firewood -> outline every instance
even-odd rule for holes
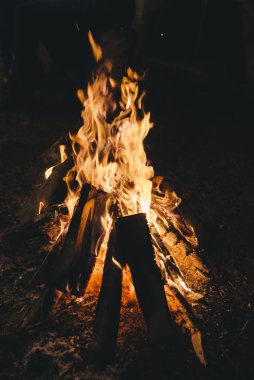
[[[109,237],[108,247],[103,274],[102,284],[97,305],[96,314],[94,325],[93,336],[90,348],[96,354],[96,358],[98,361],[106,363],[112,358],[115,352],[120,316],[120,309],[122,289],[122,270],[124,265],[123,258],[119,250],[117,239],[117,234],[114,226]]]
[[[80,251],[75,249],[76,242],[84,209],[91,187],[86,183],[82,188],[79,200],[72,218],[62,249],[57,254],[53,255],[49,255],[44,262],[39,270],[33,278],[32,283],[36,285],[44,283],[50,287],[54,287],[61,284],[66,282],[66,279],[76,263],[79,259]]]
[[[108,196],[105,192],[98,191],[88,185],[84,185],[82,190],[81,195],[64,242],[62,248],[58,251],[53,253],[48,256],[43,264],[32,280],[33,284],[45,283],[49,286],[57,287],[62,290],[67,290],[77,295],[83,295],[85,291],[94,267],[96,259],[105,235],[105,230],[102,224],[101,218],[105,213]]]
[[[106,206],[108,198],[108,194],[102,191],[96,191],[96,197],[93,216],[92,221],[90,224],[90,229],[86,231],[83,237],[82,252],[81,258],[79,266],[80,276],[80,285],[79,283],[80,290],[85,291],[92,273],[97,258],[97,254],[99,253],[101,245],[104,239],[106,232],[101,219],[106,211]]]
[[[36,218],[39,214],[40,202],[42,202],[43,208],[47,208],[49,206],[53,204],[59,204],[63,202],[67,194],[67,187],[64,178],[68,172],[74,165],[73,159],[70,155],[65,161],[54,168],[51,175],[44,181],[40,187],[35,189],[33,193],[26,202],[20,209],[17,214],[18,219],[21,225],[25,225],[36,220]]]
[[[194,230],[200,247],[205,247],[209,241],[216,231],[215,227],[207,221],[204,223],[201,217],[197,213],[196,211],[194,212],[189,205],[187,207],[186,201],[177,197],[177,196],[166,177],[158,176],[153,178],[152,203],[152,209],[154,203],[154,208],[161,208],[165,213],[172,212],[179,221],[181,225],[181,229],[175,229],[176,233],[181,235],[185,240],[188,245],[188,234],[190,237],[192,232],[189,228],[189,226],[192,226]]]
[[[65,146],[65,152],[69,157],[72,153],[72,149],[71,142],[69,135],[69,133],[65,133],[59,137],[46,151],[41,154],[41,158],[46,168],[53,166],[57,163],[59,159],[59,148],[61,145]],[[76,133],[80,126],[81,121],[79,119],[76,125],[76,126],[72,132],[72,133]]]
[[[155,257],[150,235],[150,233],[145,214],[138,214],[125,217],[119,219],[116,224],[117,233],[119,238],[119,248],[124,254],[125,259],[130,268],[135,289],[137,296],[147,327],[150,340],[153,341],[172,339],[176,336],[176,331],[170,316],[167,303],[160,271],[155,262]]]

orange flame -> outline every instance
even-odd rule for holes
[[[80,190],[85,183],[92,185],[95,189],[104,191],[108,196],[104,213],[101,217],[101,223],[104,229],[104,233],[95,244],[96,255],[102,255],[105,250],[113,221],[112,214],[112,204],[117,206],[119,216],[126,216],[136,214],[141,212],[146,213],[151,233],[157,263],[161,270],[165,282],[168,286],[172,313],[180,308],[177,298],[170,289],[175,288],[184,298],[201,295],[194,293],[185,282],[184,276],[175,258],[179,254],[186,257],[186,251],[180,247],[177,241],[177,236],[182,236],[193,247],[197,247],[197,240],[193,229],[177,217],[174,211],[182,201],[172,189],[164,184],[164,191],[161,190],[162,176],[154,178],[154,168],[148,162],[143,142],[153,125],[150,120],[150,113],[144,112],[142,104],[145,93],[139,94],[138,83],[142,78],[129,67],[119,84],[111,75],[112,65],[107,61],[98,72],[92,83],[88,84],[86,92],[78,90],[77,95],[83,106],[82,114],[83,124],[75,135],[70,135],[75,165],[67,174],[65,180],[68,189],[68,193],[65,201],[69,214],[67,219],[71,219],[79,196]],[[179,324],[183,324],[192,336],[192,342],[197,355],[202,363],[205,364],[199,332],[195,329],[184,310],[178,316]],[[84,208],[76,248],[80,249],[84,226],[87,220],[94,213],[95,200],[89,199]],[[102,48],[96,44],[90,31],[88,36],[95,58],[97,62],[102,60]],[[58,237],[67,230],[68,221],[64,218],[61,222],[61,228]],[[65,146],[60,146],[61,163],[66,159]],[[120,100],[116,101],[113,96],[115,87],[119,88]],[[47,169],[45,175],[50,176],[54,167]],[[114,264],[120,268],[121,264],[116,259],[112,258]],[[167,270],[168,262],[173,267],[172,274]],[[78,187],[73,188],[73,178],[78,182]],[[152,201],[152,196],[160,198],[160,202]],[[170,225],[176,233],[169,234]],[[99,242],[102,237],[104,243]]]
[[[102,50],[100,45],[96,44],[92,35],[91,31],[89,29],[88,35],[89,41],[92,48],[93,54],[96,61],[99,62],[102,58]]]
[[[59,145],[60,159],[60,163],[63,163],[67,158],[67,156],[65,150],[65,145]],[[52,173],[53,171],[53,169],[58,165],[54,165],[50,167],[51,168],[46,169],[45,174],[45,179],[48,179]]]

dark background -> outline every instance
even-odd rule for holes
[[[208,367],[202,370],[190,349],[176,360],[162,355],[162,362],[149,351],[141,315],[135,306],[125,305],[120,327],[119,348],[115,363],[103,370],[89,366],[83,350],[91,330],[93,307],[86,312],[77,304],[66,308],[66,313],[35,333],[20,337],[9,332],[8,328],[12,327],[26,293],[19,280],[29,281],[30,269],[39,265],[40,257],[41,237],[22,242],[10,252],[2,245],[0,263],[1,285],[1,363],[2,378],[102,378],[179,378],[212,379],[216,378],[249,379],[253,376],[254,309],[253,206],[253,130],[254,124],[253,95],[253,72],[249,69],[254,52],[254,36],[249,25],[254,25],[253,10],[248,15],[249,24],[245,26],[242,5],[246,3],[227,0],[197,1],[178,0],[165,2],[151,14],[146,31],[142,38],[127,25],[122,32],[120,28],[93,28],[97,39],[113,45],[124,34],[128,48],[127,58],[138,70],[146,69],[146,77],[142,86],[146,89],[145,108],[150,111],[155,125],[146,141],[148,155],[158,175],[166,175],[176,190],[202,222],[209,234],[204,255],[212,274],[212,283],[206,294],[202,320],[200,324]],[[84,77],[75,71],[76,63],[73,56],[72,68],[60,69],[56,58],[53,64],[45,46],[40,45],[39,54],[48,79],[46,86],[36,90],[35,102],[23,103],[16,99],[15,90],[4,83],[6,73],[2,64],[0,75],[2,79],[0,121],[1,177],[0,206],[0,228],[2,232],[13,226],[17,209],[34,187],[43,180],[45,165],[41,155],[64,133],[77,128],[81,108],[75,98],[77,82],[89,77],[93,66],[91,54],[87,49],[86,70]],[[9,95],[12,101],[4,102]],[[9,335],[5,337],[6,328]]]

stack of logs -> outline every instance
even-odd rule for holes
[[[147,326],[149,340],[154,341],[172,339],[176,336],[176,331],[169,311],[160,269],[156,264],[155,254],[153,244],[145,214],[141,213],[124,217],[118,216],[117,206],[112,206],[111,213],[112,223],[109,234],[102,281],[96,312],[92,348],[98,353],[102,353],[104,359],[115,353],[119,322],[122,288],[122,277],[124,266],[129,265],[137,298]],[[106,205],[109,195],[102,191],[97,190],[88,184],[84,184],[66,235],[62,237],[62,244],[57,244],[57,249],[48,255],[32,280],[33,286],[44,285],[46,290],[43,302],[43,308],[49,310],[55,289],[67,290],[78,296],[83,295],[93,271],[97,255],[105,236],[105,230],[102,224],[101,216],[105,213]],[[63,202],[66,196],[67,188],[63,179],[74,163],[71,155],[64,162],[55,167],[51,175],[35,192],[19,212],[19,217],[22,225],[29,226],[41,217],[38,213],[38,204],[43,201],[44,210],[51,205]],[[165,188],[174,195],[166,180],[161,177],[156,177],[153,181],[154,195],[159,185],[161,197],[165,196]],[[32,309],[23,323],[27,324],[33,322],[38,316]],[[176,210],[183,220],[186,215],[186,209],[179,206]],[[199,235],[200,224],[195,220],[195,226]],[[158,194],[152,198],[158,200]],[[201,268],[207,269],[201,264]]]

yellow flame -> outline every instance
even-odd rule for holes
[[[96,61],[99,62],[102,58],[102,49],[100,45],[96,44],[92,35],[91,31],[89,29],[88,35],[89,41],[92,48],[93,54]]]
[[[68,193],[64,203],[68,209],[68,216],[60,218],[60,231],[57,239],[67,231],[68,223],[71,219],[83,184],[88,183],[97,190],[107,193],[106,205],[100,212],[100,219],[101,225],[104,230],[94,243],[93,248],[98,256],[97,265],[101,274],[103,260],[117,209],[118,216],[125,216],[141,213],[146,213],[154,245],[155,259],[168,286],[167,295],[170,311],[176,321],[182,328],[190,333],[194,349],[201,363],[206,364],[201,343],[201,336],[189,317],[187,312],[171,288],[176,288],[185,299],[195,294],[186,284],[184,280],[184,271],[175,259],[175,255],[183,255],[185,262],[187,257],[185,249],[180,249],[179,236],[184,238],[190,245],[196,247],[197,243],[194,230],[183,221],[174,211],[181,201],[171,187],[163,177],[154,177],[154,169],[148,162],[143,142],[153,125],[150,120],[150,113],[146,113],[143,108],[144,91],[140,95],[138,81],[143,78],[129,67],[120,82],[112,77],[112,63],[104,62],[91,83],[88,84],[86,91],[78,90],[77,95],[83,107],[82,114],[83,124],[75,135],[70,135],[75,165],[67,174],[64,179],[67,185]],[[96,215],[97,199],[98,191],[94,197],[92,189],[84,206],[75,247],[77,251],[82,249],[85,231],[88,231]],[[102,49],[94,40],[90,30],[88,36],[96,62],[102,60]],[[61,163],[66,160],[65,146],[60,145],[60,153]],[[121,263],[112,256],[112,261],[118,268],[122,269]],[[45,175],[50,176],[54,167],[47,169]],[[120,94],[120,99],[113,98],[115,93]],[[126,284],[131,281],[124,273]],[[39,214],[44,205],[40,201]],[[172,272],[167,267],[170,261]],[[113,91],[117,86],[120,91]],[[91,241],[94,235],[91,231]],[[69,283],[66,290],[70,290]]]
[[[67,158],[67,156],[65,150],[66,149],[65,145],[59,145],[60,156],[61,162],[62,164]]]
[[[46,168],[45,175],[45,179],[48,179],[51,175],[53,171],[53,170],[55,167],[55,165],[51,167],[47,169]]]
[[[67,156],[65,150],[66,149],[65,145],[59,145],[60,158],[60,162],[63,163],[67,158]],[[45,179],[48,179],[51,175],[53,171],[53,169],[58,165],[54,165],[49,168],[47,169],[46,170],[44,174],[45,176]]]
[[[118,261],[113,257],[112,256],[112,261],[121,271],[123,269],[122,265],[118,262],[120,261]]]
[[[86,97],[81,90],[78,95],[84,107],[82,112],[83,124],[76,135],[71,137],[76,158],[77,179],[80,185],[87,182],[95,187],[113,195],[117,201],[120,212],[123,216],[142,212],[148,213],[150,208],[152,183],[150,179],[154,176],[153,168],[147,165],[147,160],[143,142],[152,126],[149,113],[138,118],[136,108],[139,100],[138,91],[138,75],[128,67],[127,72],[120,83],[121,97],[121,111],[110,124],[107,120],[107,116],[116,106],[112,98],[108,84],[115,81],[110,81],[103,71],[95,79],[93,83],[88,85]]]
[[[179,284],[185,292],[191,292],[192,290],[188,287],[187,286],[183,280],[178,276],[178,280]]]
[[[42,214],[41,213],[41,212],[45,205],[44,206],[44,202],[41,201],[39,202],[38,215]]]

